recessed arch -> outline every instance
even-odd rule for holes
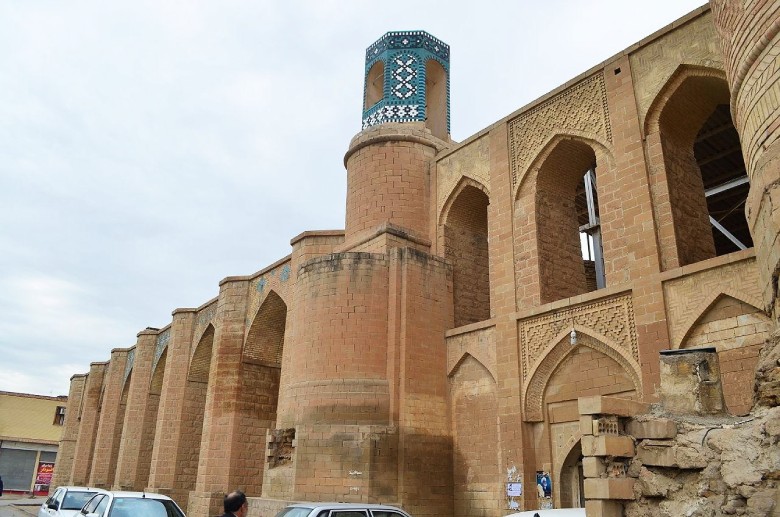
[[[426,93],[425,99],[426,103],[426,117],[425,124],[434,136],[443,140],[447,140],[449,132],[448,129],[447,116],[448,76],[444,67],[435,59],[431,58],[426,63],[425,89]]]
[[[731,118],[729,87],[723,70],[691,65],[680,65],[670,77],[653,100],[643,123],[650,174],[651,189],[663,269],[676,268],[750,247],[754,245],[744,213],[749,184],[739,136]]]
[[[448,372],[448,377],[454,376],[460,367],[465,361],[469,360],[473,360],[477,362],[481,367],[485,369],[490,376],[494,383],[496,380],[496,373],[488,366],[486,361],[480,359],[478,352],[474,351],[475,352],[464,352],[463,354],[455,364]]]
[[[490,300],[490,275],[488,229],[488,213],[489,197],[484,186],[469,178],[463,177],[453,190],[442,212],[441,229],[445,259],[453,265],[454,326],[457,327],[490,319],[491,315]]]
[[[464,189],[468,187],[472,187],[483,192],[488,199],[490,198],[490,193],[488,188],[482,183],[468,176],[462,176],[452,189],[447,197],[438,217],[439,226],[443,226],[447,219],[453,203]]]
[[[546,303],[586,293],[606,286],[607,273],[604,249],[620,249],[615,242],[606,241],[602,248],[601,219],[599,215],[598,177],[612,169],[613,161],[610,149],[598,141],[579,135],[555,134],[532,162],[529,174],[524,177],[516,193],[515,221],[516,225],[515,249],[517,258],[525,263],[517,263],[518,275],[530,275],[522,272],[530,266],[535,272],[535,283],[538,287],[539,303]],[[605,221],[610,222],[617,214],[606,213]],[[527,240],[537,243],[528,250]]]
[[[385,66],[384,61],[379,60],[371,66],[366,76],[364,108],[364,111],[369,109],[384,98],[384,86]]]
[[[646,115],[643,130],[646,135],[658,131],[660,127],[660,119],[670,101],[688,80],[694,78],[706,80],[713,80],[718,84],[725,84],[728,92],[725,71],[717,69],[687,64],[681,64],[672,74],[652,101]],[[704,120],[701,113],[694,114],[700,118],[698,125]],[[728,97],[720,98],[718,103],[724,101],[728,104]],[[684,125],[690,132],[691,127]]]
[[[270,290],[257,311],[249,330],[243,349],[243,358],[268,364],[279,365],[281,364],[286,327],[287,305],[275,290]]]
[[[682,327],[684,330],[672,344],[672,349],[679,349],[688,337],[693,329],[706,313],[721,299],[725,297],[731,297],[755,308],[763,313],[763,311],[760,307],[761,303],[757,297],[729,288],[722,288],[707,295],[692,313],[688,320]]]
[[[558,367],[569,355],[573,348],[570,342],[569,334],[573,327],[570,327],[561,331],[550,343],[544,351],[541,359],[529,369],[529,374],[523,385],[524,401],[523,401],[525,420],[531,422],[540,422],[544,420],[544,393],[552,376]],[[618,347],[607,338],[592,329],[575,324],[573,328],[578,334],[577,347],[585,346],[600,352],[618,363],[628,376],[634,386],[634,390],[640,398],[642,394],[641,374],[639,365],[630,353]]]
[[[576,130],[568,130],[564,132],[555,133],[549,136],[527,168],[521,173],[519,177],[513,193],[513,199],[517,200],[520,194],[521,189],[527,188],[526,182],[531,181],[538,177],[539,170],[550,154],[560,143],[569,140],[581,142],[591,147],[599,158],[603,157],[606,163],[602,164],[611,168],[614,166],[614,151],[612,145],[601,140],[599,136],[595,134]]]
[[[215,329],[213,325],[209,324],[202,334],[193,352],[188,371],[188,380],[200,382],[208,382],[214,341]]]
[[[160,395],[162,392],[163,382],[168,349],[167,346],[163,351],[152,373],[149,394]]]
[[[483,364],[467,353],[458,364],[449,378],[449,389],[452,418],[453,480],[455,488],[455,517],[473,515],[484,509],[479,506],[486,496],[493,500],[499,500],[501,494],[495,481],[499,473],[499,431],[497,385],[493,376]]]
[[[584,492],[583,487],[584,477],[582,469],[582,461],[581,432],[575,432],[568,440],[563,449],[554,462],[553,485],[559,487],[556,491],[557,508],[575,508],[584,507]]]

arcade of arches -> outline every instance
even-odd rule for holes
[[[577,507],[600,498],[592,489],[579,404],[582,397],[609,396],[644,403],[659,403],[661,352],[711,348],[717,355],[726,416],[745,416],[755,408],[752,387],[763,348],[776,328],[777,210],[764,190],[779,180],[768,150],[780,130],[745,107],[734,63],[723,57],[712,13],[706,5],[462,142],[449,139],[449,46],[421,31],[389,33],[370,48],[365,71],[364,128],[350,143],[344,162],[349,174],[345,231],[307,231],[292,239],[290,254],[249,276],[230,276],[219,282],[219,295],[196,308],[176,308],[167,327],[141,330],[133,347],[112,350],[109,362],[91,363],[88,374],[73,376],[55,483],[165,492],[195,517],[220,512],[221,494],[240,487],[250,498],[251,515],[273,512],[285,500],[331,500],[399,503],[413,515],[500,516],[518,509]],[[766,74],[752,78],[750,96],[762,88],[777,93],[779,81]],[[403,104],[408,96],[426,103],[424,108]],[[766,132],[760,148],[753,132]]]

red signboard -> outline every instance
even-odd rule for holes
[[[42,485],[46,486],[50,485],[53,476],[54,466],[54,462],[39,462],[37,471],[35,484],[36,488]]]

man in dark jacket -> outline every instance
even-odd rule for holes
[[[0,497],[2,497],[3,491],[3,483],[1,475],[0,477]]]
[[[225,513],[221,517],[246,517],[248,510],[248,504],[247,499],[244,493],[237,490],[225,496],[223,503]]]

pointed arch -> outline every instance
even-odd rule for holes
[[[455,364],[450,369],[447,374],[450,378],[455,375],[462,364],[467,360],[472,359],[482,367],[490,376],[493,382],[495,383],[497,378],[495,371],[489,367],[487,362],[478,357],[480,355],[478,351],[471,351],[469,352],[464,352]]]
[[[749,294],[726,287],[720,290],[711,292],[703,300],[691,314],[688,320],[682,327],[684,330],[672,344],[672,349],[679,349],[690,335],[692,331],[712,307],[725,297],[730,297],[749,305],[762,313],[761,302],[757,297],[748,295]]]
[[[562,143],[569,141],[579,142],[592,148],[597,157],[603,156],[607,162],[603,165],[607,166],[611,169],[614,165],[614,149],[612,145],[604,141],[596,134],[575,130],[567,130],[569,131],[555,133],[549,136],[527,168],[519,177],[513,193],[513,199],[517,200],[521,189],[527,188],[525,181],[532,181],[536,179],[541,168],[552,152]]]
[[[685,82],[692,78],[718,80],[728,89],[725,72],[723,70],[695,65],[685,64],[680,64],[662,87],[651,103],[648,109],[643,127],[644,135],[659,131],[660,127],[660,121],[662,114],[670,101],[681,88]],[[728,96],[724,99],[728,104]]]
[[[584,501],[584,496],[580,491],[583,474],[581,470],[582,450],[581,443],[582,433],[578,431],[571,435],[553,463],[553,486],[559,487],[555,492],[556,508],[574,508],[582,506],[579,501]]]
[[[570,326],[558,334],[547,347],[541,358],[529,371],[529,376],[524,382],[523,387],[524,399],[523,403],[525,420],[531,422],[539,422],[544,420],[544,393],[550,379],[558,367],[574,349],[569,340]],[[573,328],[578,333],[578,342],[576,346],[585,346],[600,352],[618,363],[626,373],[631,381],[638,396],[642,396],[641,371],[639,365],[630,353],[618,347],[610,340],[592,329],[575,324]]]
[[[212,355],[215,330],[213,324],[209,324],[202,334],[192,354],[188,371],[188,380],[199,382],[208,382]]]
[[[490,194],[489,189],[483,183],[468,176],[462,176],[451,190],[445,201],[439,214],[438,223],[440,227],[444,225],[447,219],[453,203],[463,191],[466,187],[472,187],[483,192],[487,198],[489,205]]]
[[[450,376],[450,404],[452,415],[453,482],[455,487],[455,516],[473,515],[483,510],[479,505],[484,499],[476,500],[469,495],[478,492],[489,500],[500,500],[501,494],[495,481],[499,472],[499,431],[497,385],[493,376],[484,365],[469,354],[465,354]]]
[[[258,361],[265,364],[281,365],[286,325],[287,305],[275,290],[270,290],[256,313],[247,335],[243,348],[243,360]]]
[[[650,104],[642,129],[645,135],[654,215],[656,222],[663,270],[668,270],[747,248],[753,244],[744,211],[749,185],[739,137],[731,117],[729,85],[722,70],[692,65],[680,65],[669,78]]]
[[[162,391],[163,381],[168,350],[167,346],[163,351],[153,370],[150,385],[149,393],[153,395],[160,395]]]
[[[453,267],[454,326],[457,327],[490,319],[491,315],[490,294],[490,274],[488,232],[488,214],[489,196],[484,185],[470,178],[462,177],[445,203],[440,224],[440,232],[443,238],[444,257]]]
[[[618,268],[619,256],[609,253],[610,249],[623,249],[617,239],[621,223],[616,220],[621,214],[617,211],[604,211],[603,217],[599,217],[599,177],[608,177],[614,166],[612,148],[595,138],[575,132],[553,134],[531,163],[527,173],[518,184],[514,193],[514,245],[516,261],[516,282],[518,286],[517,303],[542,304],[586,293],[607,286],[607,280],[620,281],[625,272]],[[607,229],[602,238],[602,227]],[[582,246],[587,239],[588,247]]]
[[[449,135],[448,118],[448,95],[449,91],[448,80],[448,75],[446,69],[437,59],[431,58],[426,61],[425,94],[425,115],[426,113],[425,125],[435,137],[446,141]]]

